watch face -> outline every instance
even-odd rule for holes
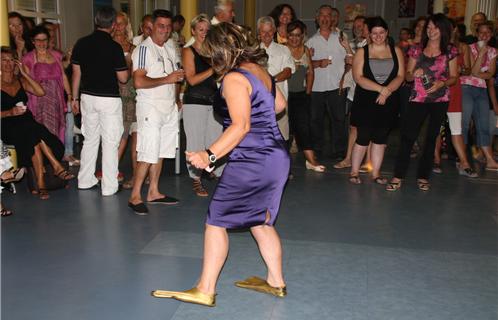
[[[212,163],[216,162],[216,157],[213,153],[212,155],[209,155],[209,161]]]

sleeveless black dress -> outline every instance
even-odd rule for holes
[[[33,163],[31,159],[34,153],[34,147],[43,140],[51,149],[56,159],[61,160],[64,154],[64,146],[60,140],[41,124],[35,121],[30,111],[28,110],[22,115],[11,117],[6,117],[2,119],[1,132],[1,138],[4,143],[15,146],[18,160],[19,167],[31,167]],[[15,107],[18,102],[22,102],[26,106],[28,98],[22,86],[18,91],[14,97],[1,90],[1,111],[7,111]]]
[[[387,128],[391,128],[394,126],[398,112],[400,98],[398,90],[394,91],[387,99],[385,105],[380,105],[375,102],[379,94],[379,92],[367,90],[358,85],[356,87],[351,114],[351,124],[356,127]],[[399,63],[394,46],[389,45],[393,61],[393,67],[389,76],[384,83],[379,83],[381,85],[388,85],[398,74]],[[364,47],[364,56],[363,75],[367,78],[378,83],[374,76],[370,67],[369,50],[368,45]]]

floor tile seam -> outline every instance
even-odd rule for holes
[[[498,252],[496,255],[492,254],[469,253],[465,252],[453,251],[445,251],[437,250],[421,249],[406,247],[377,246],[344,242],[340,242],[332,241],[331,242],[325,241],[303,240],[294,240],[286,238],[281,238],[282,244],[285,249],[285,245],[283,242],[287,242],[299,244],[310,244],[308,245],[317,244],[322,244],[326,245],[330,244],[337,245],[352,246],[359,249],[383,249],[397,251],[410,251],[422,253],[447,254],[452,254],[466,256],[485,257],[494,258],[498,258]],[[241,239],[253,239],[248,236],[237,234],[233,234],[228,237],[233,237]],[[203,233],[188,232],[180,231],[171,231],[177,233],[187,233],[194,234],[202,236]],[[156,234],[139,252],[142,252],[157,236]],[[160,231],[163,232],[170,232],[168,231]]]
[[[496,255],[492,254],[485,254],[471,253],[455,251],[445,251],[437,250],[421,249],[406,247],[377,246],[344,242],[328,241],[301,240],[296,240],[286,239],[282,238],[282,241],[287,241],[296,242],[304,244],[312,243],[327,244],[336,244],[343,245],[352,246],[365,249],[375,248],[376,249],[388,249],[397,251],[401,251],[406,250],[420,252],[439,253],[456,254],[461,255],[476,256],[481,257],[481,256],[494,258],[498,258],[498,252]]]

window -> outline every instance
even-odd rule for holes
[[[60,0],[9,0],[9,10],[18,12],[25,17],[32,18],[36,24],[41,23],[45,21],[49,21],[60,24],[62,20],[60,5]]]

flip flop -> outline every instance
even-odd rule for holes
[[[138,215],[147,215],[149,211],[145,204],[143,202],[137,203],[139,204],[134,204],[130,202],[128,202],[128,207],[129,207]]]
[[[171,205],[178,204],[179,202],[179,200],[175,198],[167,196],[164,197],[148,201],[147,202],[147,203],[152,204],[158,204]]]

